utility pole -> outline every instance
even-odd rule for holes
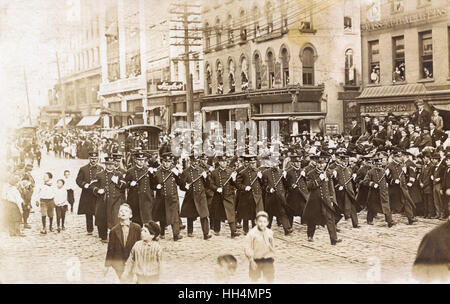
[[[28,115],[28,119],[30,126],[32,125],[31,114],[30,104],[29,97],[28,86],[26,72],[25,67],[24,69],[24,79],[26,92],[27,104]]]
[[[64,90],[64,87],[62,83],[61,77],[60,66],[59,61],[58,52],[56,52],[56,59],[58,74],[58,81],[60,89],[61,98],[63,106],[62,110],[63,128],[66,129],[66,121],[65,116],[66,106],[66,102]],[[60,96],[58,96],[58,101],[60,98]]]
[[[193,24],[202,23],[199,21],[193,20],[188,17],[193,16],[199,16],[200,12],[190,10],[194,8],[200,9],[200,6],[196,4],[189,4],[185,0],[183,4],[171,4],[175,8],[170,10],[170,13],[182,16],[182,20],[171,20],[171,22],[178,22],[183,24],[182,29],[171,29],[174,30],[183,31],[185,35],[181,36],[173,36],[170,38],[180,38],[185,41],[182,43],[174,43],[170,45],[175,46],[184,46],[184,53],[181,59],[174,59],[184,61],[185,70],[186,92],[186,100],[187,122],[190,126],[193,119],[193,89],[192,76],[190,72],[190,62],[196,59],[190,59],[190,46],[201,46],[201,43],[193,43],[189,40],[202,40],[201,35],[199,36],[195,35],[195,32],[199,32],[199,30],[195,29],[189,28],[189,24]],[[183,9],[177,12],[176,8],[181,8]],[[194,35],[190,36],[190,32],[194,32],[194,34]]]

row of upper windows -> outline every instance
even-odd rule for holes
[[[217,94],[232,93],[236,92],[236,81],[240,82],[240,91],[245,91],[251,88],[249,84],[250,80],[249,72],[251,68],[246,55],[242,54],[239,61],[240,72],[236,72],[236,66],[235,61],[230,57],[227,62],[226,71],[221,60],[217,60],[214,66],[206,61],[205,68],[205,80],[206,86],[205,91],[207,95]],[[252,69],[254,86],[252,88],[257,90],[264,88],[287,87],[290,83],[290,69],[289,65],[290,57],[287,47],[282,47],[280,53],[278,63],[272,49],[269,48],[266,52],[265,65],[259,52],[255,52],[252,58],[253,67]],[[317,56],[314,46],[307,44],[301,51],[299,55],[302,63],[302,85],[315,85],[315,63]],[[352,48],[345,51],[345,85],[356,85],[356,69],[354,65],[353,54]],[[213,92],[213,80],[215,85],[215,92]],[[229,91],[225,93],[225,85]]]
[[[418,32],[419,52],[419,65],[420,69],[419,76],[422,79],[434,79],[433,52],[433,48],[432,31]],[[405,82],[406,80],[406,69],[404,35],[392,37],[392,58],[393,62],[392,79],[392,83]],[[368,55],[369,73],[368,77],[369,83],[375,84],[379,84],[381,80],[380,57],[379,40],[368,41]],[[448,41],[449,63],[450,61],[450,26],[448,29]]]
[[[416,0],[416,2],[413,0],[389,0],[385,3],[390,7],[382,10],[382,0],[367,0],[365,7],[366,18],[371,22],[378,21],[381,19],[382,12],[383,10],[383,14],[396,14],[403,13],[409,10],[414,10],[430,6],[433,4],[433,0]]]

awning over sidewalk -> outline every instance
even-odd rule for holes
[[[56,127],[63,127],[64,125],[63,121],[64,122],[63,118],[62,117],[55,126]],[[71,117],[66,117],[65,120],[65,124],[67,125],[71,122],[73,118]]]
[[[438,110],[443,111],[450,111],[450,101],[431,101],[427,103],[430,105],[431,105]]]
[[[87,117],[83,117],[77,125],[77,127],[86,127],[95,125],[99,120],[100,118],[100,116],[85,116]]]
[[[211,106],[203,106],[201,110],[205,112],[209,112],[223,110],[229,110],[241,108],[250,108],[250,104],[241,104],[237,105],[229,105]]]
[[[369,87],[365,88],[357,99],[361,100],[362,99],[367,99],[387,97],[412,96],[424,95],[428,92],[423,84],[408,84],[404,85],[399,85],[383,86]]]

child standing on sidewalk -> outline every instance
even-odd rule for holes
[[[245,253],[249,261],[249,277],[254,282],[258,281],[262,275],[265,280],[269,283],[273,283],[275,270],[274,269],[274,241],[272,229],[267,228],[268,224],[268,215],[265,211],[261,211],[256,214],[256,226],[251,229],[247,235]]]
[[[70,209],[71,213],[73,213],[74,197],[75,182],[70,176],[70,172],[69,170],[65,170],[64,173],[64,178],[65,188],[67,191],[67,200],[70,205]]]
[[[53,230],[52,225],[54,213],[55,205],[54,203],[55,191],[53,187],[52,182],[53,175],[49,171],[43,175],[43,184],[37,189],[36,196],[36,206],[40,207],[42,223],[42,227],[41,234],[47,234],[46,225],[46,218],[49,217],[49,231],[52,232]]]
[[[55,206],[57,221],[57,230],[58,234],[61,230],[65,230],[65,215],[68,208],[69,204],[67,200],[67,191],[65,187],[64,188],[65,183],[63,179],[58,179],[57,182],[57,187],[55,191],[55,199],[54,197]]]
[[[126,263],[123,278],[131,280],[135,274],[137,278],[137,284],[147,284],[159,282],[160,271],[162,258],[162,249],[158,241],[158,238],[161,232],[159,225],[153,221],[148,222],[150,223],[144,225],[141,231],[141,240],[135,243],[132,249],[129,257]]]

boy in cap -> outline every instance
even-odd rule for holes
[[[261,211],[256,214],[256,226],[251,229],[247,235],[246,239],[245,254],[249,261],[249,276],[252,281],[255,282],[259,280],[261,276],[269,283],[273,283],[275,270],[274,267],[274,258],[275,254],[273,233],[271,229],[267,227],[269,222],[268,219],[268,215],[265,211]]]

